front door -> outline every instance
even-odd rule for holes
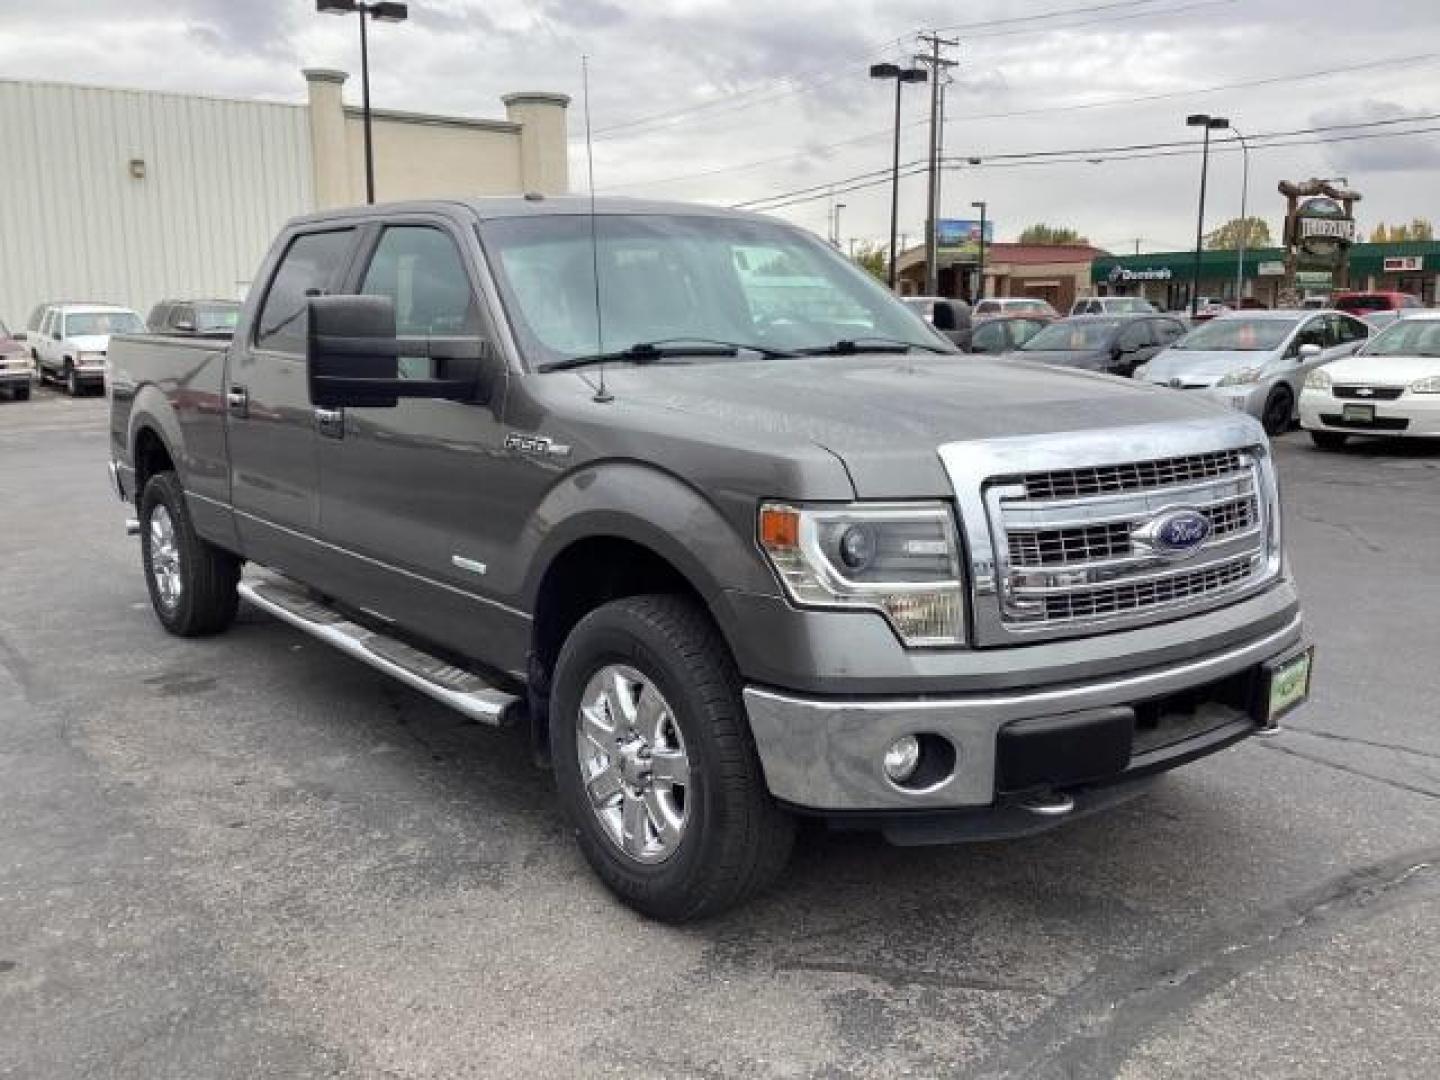
[[[288,572],[309,583],[320,584],[323,566],[316,547],[319,475],[316,448],[316,421],[308,390],[306,360],[308,297],[334,291],[349,265],[357,235],[353,227],[295,233],[284,250],[244,341],[236,340],[227,366],[225,392],[231,499],[245,556]]]
[[[334,589],[339,597],[460,653],[496,655],[491,647],[476,648],[480,641],[515,635],[526,624],[513,611],[488,599],[495,591],[487,576],[493,558],[486,541],[487,526],[496,516],[488,477],[504,447],[500,420],[506,380],[494,379],[485,401],[465,402],[408,398],[388,408],[348,407],[319,433],[321,537],[341,552]],[[479,337],[494,341],[479,303],[470,253],[445,219],[419,217],[389,224],[378,234],[351,280],[353,292],[393,297],[399,337]],[[400,358],[400,377],[444,377],[428,357]]]

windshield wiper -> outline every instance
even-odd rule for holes
[[[899,352],[906,353],[916,348],[939,354],[945,354],[949,351],[938,346],[879,337],[862,337],[850,339],[841,339],[824,346],[795,349],[796,354],[811,356],[830,355],[855,355],[863,353],[882,353]]]
[[[620,350],[564,358],[539,365],[537,369],[542,372],[573,369],[611,361],[644,364],[671,357],[733,357],[743,351],[756,352],[768,358],[794,356],[794,353],[758,345],[735,343],[702,338],[676,338],[635,344]]]

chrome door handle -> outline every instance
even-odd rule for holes
[[[243,417],[248,414],[248,392],[244,387],[232,386],[226,392],[226,402],[228,411],[233,415]]]

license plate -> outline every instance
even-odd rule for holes
[[[1373,423],[1375,418],[1375,406],[1371,404],[1352,404],[1348,403],[1343,405],[1342,419],[1349,422]]]
[[[1313,660],[1313,647],[1297,655],[1268,667],[1269,679],[1265,722],[1267,726],[1273,726],[1279,718],[1303,702],[1308,698]]]

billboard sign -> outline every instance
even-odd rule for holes
[[[979,220],[959,219],[941,219],[936,222],[937,248],[940,253],[978,261],[981,232],[981,224]],[[994,222],[987,220],[984,224],[984,240],[987,245],[993,243]]]

